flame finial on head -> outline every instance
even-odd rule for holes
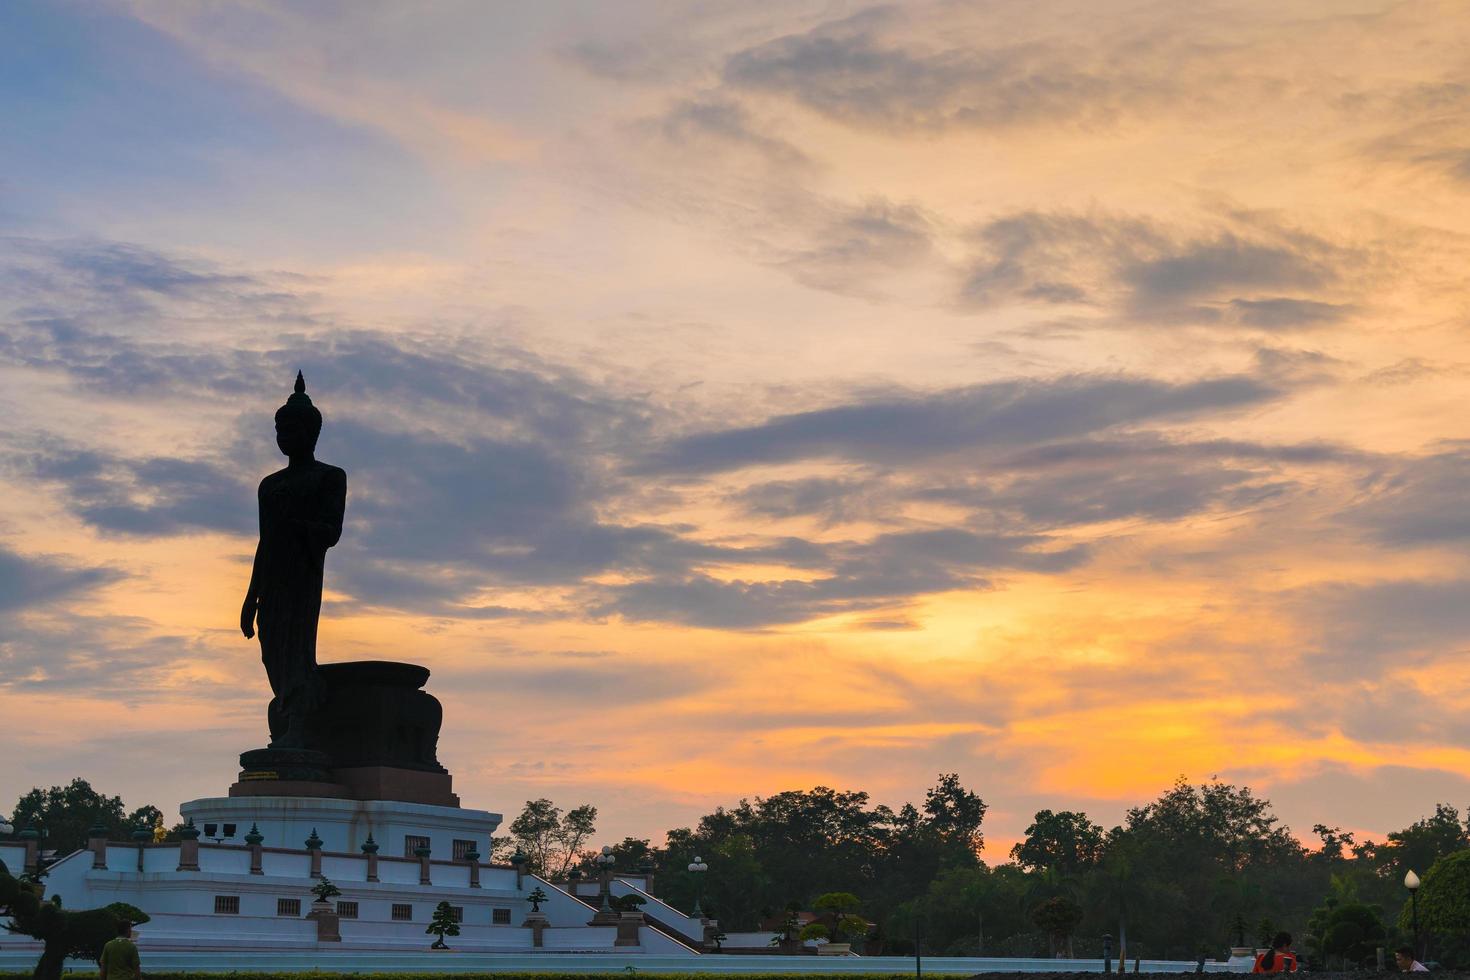
[[[305,386],[304,377],[302,371],[298,369],[298,373],[294,388],[294,392],[297,394],[305,394]]]

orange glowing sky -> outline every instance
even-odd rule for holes
[[[827,783],[897,805],[952,770],[989,802],[987,857],[997,861],[1040,806],[1081,808],[1108,824],[1182,775],[1250,782],[1300,834],[1319,821],[1378,835],[1470,794],[1470,414],[1470,291],[1470,10],[1455,2],[909,2],[284,4],[5,4],[0,24],[0,406],[6,420],[0,478],[0,802],[78,774],[135,805],[220,794],[264,732],[265,672],[234,626],[253,544],[253,485],[277,465],[270,420],[299,366],[327,419],[318,455],[349,470],[348,530],[330,560],[320,659],[403,659],[428,664],[447,715],[441,753],[466,804],[514,813],[529,796],[600,806],[600,837],[654,836],[742,797]]]

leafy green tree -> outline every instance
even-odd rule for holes
[[[311,889],[312,895],[313,893],[318,901],[326,902],[333,898],[341,895],[342,893],[338,887],[326,877],[322,877]]]
[[[1376,948],[1387,945],[1388,933],[1380,909],[1356,902],[1340,903],[1334,898],[1328,898],[1312,915],[1308,922],[1308,934],[1311,938],[1309,951],[1315,959],[1330,968],[1336,966],[1354,968],[1372,964],[1376,959]]]
[[[817,911],[827,913],[832,918],[832,940],[838,943],[848,936],[856,936],[860,938],[866,933],[867,923],[855,914],[861,906],[861,901],[856,895],[846,892],[830,892],[820,896],[813,902],[813,908]]]
[[[18,831],[32,826],[44,833],[45,847],[64,855],[84,847],[93,826],[100,826],[112,840],[126,840],[132,831],[140,826],[152,827],[161,811],[149,804],[128,813],[120,797],[101,794],[86,780],[78,777],[65,786],[54,786],[48,789],[35,788],[19,798],[12,812],[11,822]]]
[[[1068,957],[1073,956],[1072,936],[1083,917],[1083,910],[1077,902],[1068,897],[1059,895],[1045,900],[1033,908],[1031,915],[1033,921],[1048,937],[1053,955],[1064,949]]]
[[[1470,847],[1470,836],[1461,822],[1459,812],[1455,807],[1441,803],[1436,805],[1433,815],[1417,821],[1407,828],[1388,834],[1386,844],[1378,850],[1378,856],[1385,871],[1392,878],[1401,879],[1408,870],[1414,870],[1421,875],[1439,859]]]
[[[1048,809],[1037,812],[1022,841],[1012,848],[1011,858],[1028,871],[1055,870],[1067,875],[1075,875],[1093,867],[1100,861],[1104,851],[1105,839],[1103,828],[1089,820],[1085,813],[1070,811],[1053,811]]]
[[[825,924],[813,922],[802,928],[799,934],[798,938],[803,941],[814,940],[829,940],[831,933]]]
[[[956,773],[945,773],[940,775],[936,786],[927,791],[923,807],[928,826],[944,841],[977,855],[984,849],[984,838],[981,828],[988,807],[980,797],[962,786]]]
[[[564,812],[547,798],[527,801],[523,810],[510,825],[512,845],[520,848],[527,858],[526,870],[531,873],[554,878],[562,877],[582,856],[582,848],[595,831],[597,809],[589,803]],[[492,841],[492,856],[500,858],[506,845]]]
[[[611,897],[609,901],[612,908],[620,912],[633,912],[638,911],[640,907],[646,904],[646,900],[641,896],[633,894]]]
[[[447,949],[446,936],[459,936],[460,928],[455,918],[454,910],[449,902],[445,900],[439,902],[435,908],[425,933],[437,936],[435,942],[431,945],[431,949]]]

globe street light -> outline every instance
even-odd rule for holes
[[[1405,874],[1404,885],[1411,893],[1412,918],[1412,926],[1414,938],[1414,950],[1416,960],[1420,954],[1420,932],[1417,911],[1417,893],[1421,884],[1420,877],[1411,869]]]
[[[697,890],[696,903],[693,910],[693,917],[701,919],[705,917],[702,908],[703,874],[708,871],[708,864],[704,862],[700,856],[696,855],[693,860],[688,866],[688,871],[695,875]]]
[[[611,912],[610,899],[610,885],[612,869],[616,859],[610,846],[603,846],[601,854],[593,858],[601,873],[602,899],[600,911],[605,912]]]

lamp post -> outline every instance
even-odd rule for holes
[[[695,875],[696,889],[696,902],[692,914],[694,918],[703,919],[705,914],[702,909],[703,876],[708,870],[708,865],[697,854],[687,868],[690,873]]]
[[[612,869],[616,859],[610,846],[604,846],[600,855],[594,857],[594,862],[599,866],[602,896],[600,912],[611,912],[610,899],[610,885]]]
[[[1421,882],[1416,873],[1411,869],[1405,874],[1404,885],[1411,893],[1412,925],[1414,940],[1414,950],[1416,960],[1421,955],[1420,942],[1420,931],[1417,910],[1417,895]]]

